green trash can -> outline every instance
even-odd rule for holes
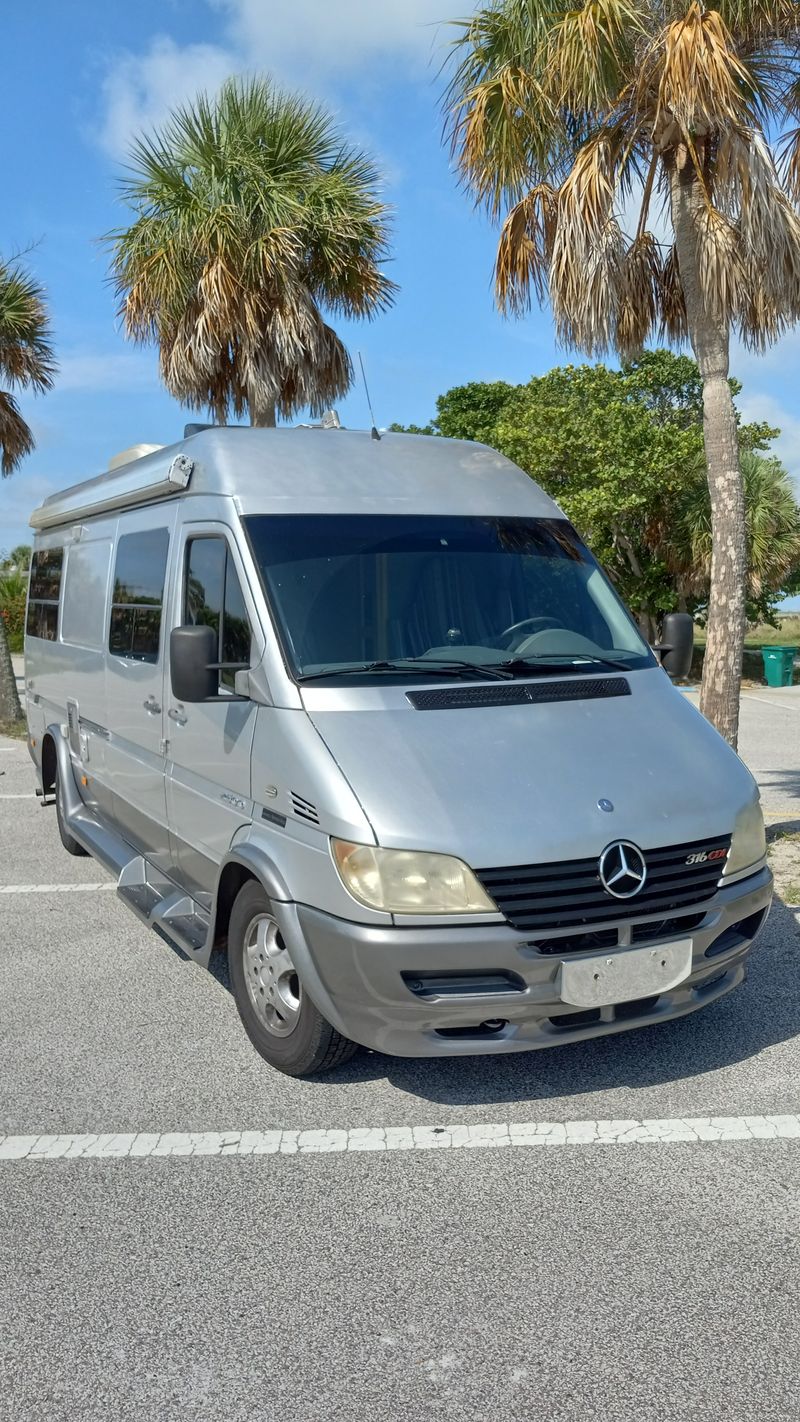
[[[795,647],[770,646],[762,648],[762,654],[766,679],[768,686],[773,687],[791,686],[793,682],[794,661],[797,650]]]

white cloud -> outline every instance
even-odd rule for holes
[[[102,147],[114,158],[125,157],[134,137],[161,124],[173,108],[202,91],[215,92],[227,76],[246,64],[229,51],[213,45],[193,44],[182,48],[166,35],[155,38],[143,55],[125,54],[114,61],[102,84],[103,113],[97,137]]]
[[[800,487],[800,418],[788,411],[774,395],[753,391],[744,391],[738,402],[743,418],[747,422],[763,421],[781,430],[780,436],[772,448],[785,465]]]
[[[354,70],[368,82],[371,64],[388,64],[422,74],[441,51],[442,31],[438,24],[447,11],[441,0],[295,0],[290,5],[273,0],[207,0],[211,7],[224,17],[224,43],[179,45],[167,35],[157,35],[142,54],[123,53],[112,62],[102,84],[102,112],[94,139],[114,158],[124,157],[134,136],[163,122],[170,110],[202,90],[212,93],[232,74],[257,70],[271,74],[280,84],[336,94],[339,80],[346,75],[351,84]]]
[[[158,387],[157,357],[151,352],[124,350],[99,354],[76,350],[59,356],[59,369],[54,388],[55,393],[139,390]]]
[[[273,0],[213,0],[217,8],[228,15],[231,39],[241,53],[252,56],[252,62],[266,67],[278,77],[299,77],[309,74],[334,78],[353,69],[361,70],[372,61],[390,59],[394,65],[425,66],[437,49],[439,23],[450,12],[442,0],[296,0],[290,5]]]

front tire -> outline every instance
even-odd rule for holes
[[[358,1047],[335,1030],[316,1008],[302,985],[273,913],[269,898],[259,883],[251,881],[241,889],[233,905],[228,929],[228,955],[231,984],[239,1015],[254,1047],[271,1066],[290,1076],[301,1077],[325,1072],[348,1060]]]

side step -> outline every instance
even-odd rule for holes
[[[68,746],[58,727],[50,727],[57,753],[63,818],[69,830],[91,855],[117,878],[117,893],[142,921],[159,933],[186,956],[207,967],[211,954],[210,918],[195,901],[108,826],[97,819],[80,798],[74,777]]]
[[[117,892],[120,898],[149,926],[161,933],[189,957],[205,961],[210,928],[210,917],[202,912],[195,900],[176,887],[172,881],[162,874],[144,857],[138,856],[130,859],[119,875]]]

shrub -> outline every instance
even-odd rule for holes
[[[27,583],[27,576],[23,573],[14,571],[0,576],[0,615],[3,619],[11,653],[22,653],[23,645]]]

